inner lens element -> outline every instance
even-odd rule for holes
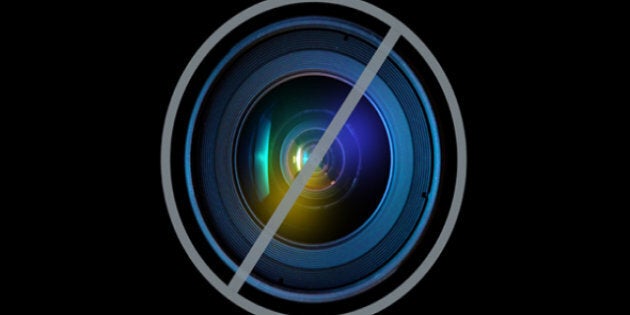
[[[255,103],[241,125],[235,152],[237,178],[242,197],[248,206],[250,214],[262,227],[268,221],[293,181],[306,163],[311,153],[351,89],[349,85],[338,78],[320,73],[308,73],[286,79],[268,90]],[[309,245],[329,243],[349,235],[361,227],[377,210],[388,185],[391,165],[391,150],[387,131],[378,113],[367,98],[363,97],[317,168],[308,181],[305,188],[277,233],[281,240]]]

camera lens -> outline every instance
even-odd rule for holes
[[[162,155],[163,178],[168,209],[177,234],[192,262],[218,291],[250,312],[267,311],[290,313],[346,313],[368,306],[379,310],[392,303],[419,281],[439,254],[457,216],[463,178],[458,172],[466,163],[460,155],[459,114],[448,82],[430,53],[407,27],[381,10],[361,2],[309,1],[296,3],[262,2],[229,21],[204,43],[183,74],[174,93],[165,124]]]
[[[339,78],[324,74],[306,72],[297,76],[285,78],[262,93],[245,119],[238,137],[236,151],[238,185],[253,218],[263,227],[303,166],[351,88],[348,83]],[[363,97],[317,168],[308,181],[305,188],[278,232],[278,236],[287,241],[312,245],[329,243],[349,235],[361,227],[377,210],[388,183],[390,171],[390,146],[387,131],[379,114],[367,98]]]
[[[209,76],[198,97],[188,125],[186,164],[188,187],[196,219],[209,244],[234,272],[247,254],[309,156],[382,40],[379,35],[348,21],[325,17],[309,16],[284,20],[262,28],[239,41]],[[358,294],[385,279],[374,275],[394,271],[411,250],[413,241],[423,233],[423,221],[430,217],[431,207],[425,207],[432,186],[438,183],[439,140],[429,102],[420,83],[400,56],[392,52],[331,145],[272,240],[248,281],[251,285],[273,296],[294,301],[327,302]]]

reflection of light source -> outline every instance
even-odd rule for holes
[[[304,157],[302,154],[302,147],[300,146],[297,151],[296,155],[294,159],[296,162],[297,171],[301,171],[302,165],[305,164],[308,158],[306,152],[304,152]]]
[[[261,184],[257,186],[257,195],[260,201],[261,201],[268,196],[270,192],[269,181],[269,169],[268,165],[269,155],[269,141],[271,126],[270,121],[265,119],[260,126],[259,133],[261,140],[256,142],[255,171],[256,181]]]

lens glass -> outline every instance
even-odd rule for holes
[[[335,76],[319,73],[303,73],[298,76],[286,78],[262,93],[242,122],[237,140],[235,156],[238,187],[252,217],[262,227],[267,222],[295,178],[307,162],[311,153],[351,89],[350,85]],[[388,187],[391,165],[391,150],[387,130],[379,114],[367,98],[363,97],[314,172],[277,234],[283,241],[305,245],[323,245],[347,237],[362,227],[379,208],[382,197]]]

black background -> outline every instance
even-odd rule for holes
[[[19,291],[43,297],[45,305],[81,310],[84,304],[100,310],[136,310],[147,311],[177,309],[222,314],[243,312],[216,292],[195,269],[176,238],[164,204],[160,175],[160,146],[162,127],[172,90],[189,60],[205,39],[225,21],[256,1],[232,1],[219,7],[164,4],[146,8],[82,8],[80,12],[44,23],[35,33],[20,38],[39,61],[29,70],[41,88],[35,92],[19,92],[24,100],[32,93],[44,98],[36,114],[24,113],[39,134],[29,139],[27,147],[35,146],[37,164],[31,173],[45,178],[31,181],[28,187],[44,192],[21,202],[45,201],[46,207],[37,224],[45,234],[28,245],[37,249],[34,259],[25,259],[39,270],[19,285]],[[579,181],[571,155],[584,136],[579,107],[565,92],[581,90],[580,86],[565,87],[564,77],[580,74],[570,56],[583,29],[580,16],[558,22],[561,12],[539,7],[489,7],[444,3],[438,6],[419,4],[416,10],[404,1],[370,1],[393,14],[415,31],[437,57],[453,85],[464,119],[468,149],[468,178],[460,217],[445,251],[417,287],[383,313],[392,314],[415,312],[439,313],[465,310],[472,312],[559,309],[590,302],[580,298],[587,290],[582,265],[590,251],[581,247],[588,235],[581,234],[570,217],[581,216],[580,209],[565,201],[591,193],[588,188],[566,188],[567,181]],[[581,207],[589,207],[588,198],[583,198]],[[590,65],[582,59],[582,70]],[[34,38],[45,39],[36,45]]]

